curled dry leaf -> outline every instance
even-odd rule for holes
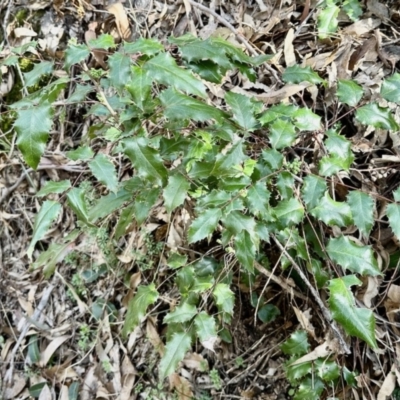
[[[114,15],[115,17],[117,29],[121,39],[125,40],[129,40],[131,36],[131,31],[129,22],[124,6],[119,2],[120,3],[115,3],[108,6],[108,11]]]

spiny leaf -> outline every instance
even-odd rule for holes
[[[166,169],[163,164],[158,151],[148,145],[148,141],[142,137],[135,137],[133,138],[122,140],[122,144],[124,152],[129,158],[136,169],[139,175],[151,181],[161,182],[165,182],[168,174]]]
[[[93,160],[89,162],[89,167],[95,177],[102,183],[111,191],[116,192],[118,185],[118,181],[114,164],[110,161],[108,157],[103,154],[98,154]]]
[[[280,224],[284,226],[294,224],[298,224],[303,219],[304,213],[304,209],[301,203],[297,199],[293,198],[292,199],[281,201],[274,209],[274,213],[276,218]]]
[[[89,46],[93,49],[103,49],[108,50],[109,48],[113,48],[116,46],[115,43],[114,38],[112,35],[108,34],[101,34],[101,35],[94,39],[89,40]]]
[[[209,235],[213,233],[222,215],[222,210],[217,208],[215,209],[209,209],[199,215],[192,223],[189,229],[188,233],[188,237],[189,243],[193,243],[203,239]]]
[[[140,67],[133,66],[131,67],[132,73],[132,78],[126,87],[128,91],[131,95],[134,101],[136,106],[143,110],[145,109],[145,105],[148,100],[150,96],[152,85],[152,79],[150,75]]]
[[[228,315],[228,317],[233,315],[233,310],[235,297],[233,292],[232,292],[227,284],[223,283],[218,283],[213,290],[213,294],[214,298],[219,310]]]
[[[50,194],[56,193],[56,194],[65,192],[67,190],[71,187],[71,184],[69,180],[64,180],[62,181],[57,182],[51,181],[47,182],[43,188],[38,192],[36,194],[37,197],[41,197]]]
[[[123,46],[123,51],[128,54],[140,53],[145,54],[151,56],[163,51],[164,51],[164,47],[161,43],[154,39],[148,38],[149,39],[143,38],[139,38],[137,41],[129,43],[125,42]]]
[[[196,121],[202,122],[213,119],[217,121],[222,121],[226,116],[226,114],[217,108],[209,106],[203,102],[182,94],[171,88],[163,91],[159,97],[164,108],[164,113],[167,119],[176,120],[192,119]]]
[[[213,346],[217,338],[216,325],[215,319],[204,311],[202,311],[195,317],[194,322],[196,329],[196,333],[200,341],[206,349],[213,351],[214,350]]]
[[[318,28],[319,36],[322,40],[328,37],[336,31],[338,24],[337,16],[338,16],[340,9],[335,3],[334,0],[326,0],[326,5],[320,12],[318,19]]]
[[[38,214],[35,219],[32,238],[29,246],[27,252],[30,259],[31,257],[36,243],[43,238],[51,224],[57,217],[61,209],[61,205],[55,201],[45,201],[42,205],[40,210]]]
[[[371,196],[367,194],[360,191],[354,190],[349,193],[348,198],[348,202],[350,206],[353,217],[355,224],[360,231],[363,235],[368,236],[372,228],[374,221],[373,217],[375,204]]]
[[[164,323],[168,324],[171,323],[183,323],[191,320],[197,313],[197,308],[193,305],[187,302],[183,302],[183,303],[176,307],[174,311],[168,313],[164,318]]]
[[[309,174],[305,177],[303,181],[302,194],[303,200],[310,210],[317,206],[320,200],[323,195],[327,190],[327,185],[325,180],[317,176]]]
[[[359,0],[345,0],[342,4],[342,8],[346,13],[352,21],[357,21],[357,19],[361,16],[363,12],[362,7]]]
[[[375,338],[375,319],[371,310],[364,308],[357,308],[355,304],[355,300],[350,288],[354,285],[360,285],[362,282],[353,275],[349,275],[342,278],[334,279],[330,281],[329,286],[330,293],[329,304],[333,317],[345,330],[347,334],[360,338],[369,344],[372,348],[376,349],[378,347]]]
[[[326,224],[330,226],[334,226],[335,225],[340,227],[349,226],[353,222],[351,210],[348,204],[344,202],[338,202],[333,200],[329,194],[326,190],[325,194],[318,203],[316,207],[310,211],[310,214],[316,218],[322,221]]]
[[[291,334],[290,338],[282,344],[281,349],[284,354],[289,355],[296,355],[300,356],[305,354],[308,352],[310,345],[308,342],[307,333],[302,330],[298,330]]]
[[[24,159],[29,166],[36,169],[39,163],[41,155],[43,154],[50,130],[53,123],[53,111],[50,104],[46,103],[23,110],[18,110],[17,115],[18,115],[14,125],[18,135],[17,144],[23,155]]]
[[[222,221],[227,229],[231,231],[232,233],[237,234],[245,230],[251,234],[255,233],[254,232],[255,226],[255,222],[254,218],[245,215],[238,211],[233,211],[223,217]]]
[[[159,83],[167,86],[171,86],[178,90],[181,90],[189,94],[196,95],[200,97],[206,97],[205,85],[188,71],[178,66],[173,58],[167,53],[160,53],[146,63],[144,67],[146,71],[148,71],[152,78]]]
[[[282,76],[283,80],[288,83],[300,83],[305,81],[310,83],[317,84],[325,82],[321,77],[308,66],[306,67],[301,67],[298,65],[293,65],[293,66],[286,68]]]
[[[330,239],[327,247],[327,251],[330,258],[345,269],[348,269],[352,272],[358,273],[364,276],[369,275],[374,276],[381,275],[381,271],[379,270],[377,261],[374,256],[373,250],[371,246],[359,246],[352,241],[346,236],[341,236],[338,238],[334,238]]]
[[[185,177],[179,174],[174,174],[176,175],[169,176],[167,185],[164,189],[163,194],[164,200],[164,204],[166,208],[168,213],[170,213],[184,202],[188,190],[190,185],[189,184]]]
[[[34,65],[34,67],[30,72],[24,73],[25,85],[29,87],[34,85],[39,82],[39,81],[43,75],[50,74],[53,70],[54,62],[46,61],[43,60],[38,63]]]
[[[261,216],[265,216],[269,214],[268,206],[271,193],[267,188],[265,182],[258,181],[249,189],[247,195],[246,199],[249,204],[249,208],[253,214],[260,214]]]
[[[273,148],[278,150],[292,145],[296,137],[295,129],[292,123],[288,120],[277,119],[271,124],[270,131],[270,138],[271,144]]]
[[[339,80],[336,94],[338,97],[339,101],[350,106],[354,107],[358,104],[361,99],[363,95],[363,91],[362,87],[352,80]]]
[[[232,173],[232,166],[233,167],[237,166],[247,158],[243,151],[243,140],[239,140],[239,141],[235,143],[229,151],[225,154],[220,154],[217,156],[215,164],[211,174],[216,176],[220,176],[225,173],[229,172]],[[233,171],[235,174],[235,169]]]
[[[225,95],[225,100],[232,110],[234,119],[241,127],[247,131],[252,131],[256,128],[258,123],[254,116],[255,113],[260,109],[259,105],[247,96],[240,94],[232,92],[227,92]]]
[[[145,316],[149,306],[155,303],[159,295],[157,291],[154,282],[149,285],[140,285],[135,296],[131,299],[129,303],[124,325],[122,331],[122,336],[126,338],[128,334],[134,330],[141,322]]]
[[[380,93],[382,97],[388,101],[394,102],[397,103],[400,101],[400,74],[398,73],[394,73],[393,75],[383,81]]]
[[[356,110],[356,119],[362,123],[366,125],[370,125],[376,128],[380,128],[390,130],[398,130],[399,127],[394,118],[389,108],[380,107],[377,103],[370,103]]]
[[[65,53],[65,66],[68,71],[73,64],[77,64],[84,60],[84,59],[90,55],[90,51],[87,45],[83,44],[70,43]]]
[[[292,118],[295,114],[298,109],[298,107],[291,104],[279,104],[271,107],[265,112],[262,115],[258,120],[263,124],[268,124],[272,122],[277,119],[287,120]]]
[[[296,127],[301,130],[310,131],[319,130],[321,127],[321,117],[317,115],[307,108],[299,108],[294,114],[294,118]]]
[[[112,192],[105,196],[100,197],[96,202],[94,206],[90,208],[89,213],[89,220],[93,223],[99,219],[109,215],[116,210],[120,208],[122,204],[132,199],[132,194],[124,189],[120,189],[117,193]]]
[[[400,205],[398,204],[394,204],[394,203],[388,205],[386,211],[387,216],[389,221],[389,224],[393,232],[399,240],[400,238]]]
[[[85,201],[84,189],[79,188],[72,188],[67,195],[68,204],[75,213],[79,219],[88,225],[90,225],[87,207]]]
[[[126,84],[130,79],[131,75],[131,59],[124,54],[120,52],[116,52],[111,56],[109,57],[108,62],[110,69],[109,74],[109,78],[114,87],[120,90],[124,88]]]
[[[254,243],[253,239],[251,235],[247,230],[243,230],[235,236],[235,240],[234,244],[235,254],[238,260],[244,267],[248,272],[253,273],[254,271],[254,262],[256,255],[257,248]]]
[[[159,376],[161,382],[167,377],[173,373],[176,369],[180,361],[182,361],[186,353],[190,349],[191,345],[191,335],[186,332],[181,333],[175,333],[170,341],[166,345],[165,349],[165,353],[160,363],[159,368]]]

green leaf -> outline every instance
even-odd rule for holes
[[[237,166],[244,161],[247,157],[243,151],[243,140],[239,140],[239,141],[235,143],[229,151],[225,154],[220,154],[217,156],[215,164],[211,174],[219,177],[225,173],[229,173],[231,175],[233,167]]]
[[[285,369],[286,376],[290,383],[294,386],[294,385],[298,386],[298,380],[313,372],[313,366],[311,361],[301,363],[293,364],[289,364]],[[290,363],[290,360],[287,362]]]
[[[17,118],[14,125],[18,135],[17,144],[27,164],[34,169],[36,169],[39,163],[41,155],[43,154],[50,130],[53,123],[53,111],[49,103],[43,103],[37,106],[34,106],[28,109],[18,111]]]
[[[308,342],[307,333],[302,330],[298,330],[291,334],[290,338],[281,345],[281,349],[284,354],[289,355],[296,355],[301,356],[305,354],[309,351],[310,345]]]
[[[88,146],[81,146],[74,150],[68,151],[66,154],[68,158],[74,161],[81,160],[87,160],[91,159],[94,155],[94,153],[92,149]]]
[[[89,167],[95,177],[102,183],[111,191],[116,192],[118,187],[118,181],[114,164],[112,163],[106,155],[102,154],[98,154],[93,160],[88,163]]]
[[[399,129],[399,126],[396,122],[389,108],[380,107],[377,103],[370,103],[356,110],[356,119],[363,124],[372,126],[376,128],[380,128],[394,131]]]
[[[367,194],[357,190],[353,190],[348,194],[347,201],[350,206],[353,217],[355,224],[360,231],[364,236],[368,237],[374,223],[374,219],[373,217],[374,213],[375,203],[371,196]]]
[[[131,67],[132,73],[132,78],[129,82],[126,88],[132,97],[134,101],[136,106],[143,110],[145,109],[146,102],[149,100],[151,92],[152,84],[152,79],[150,75],[142,68],[133,66]]]
[[[393,192],[394,199],[396,202],[400,202],[400,186],[394,191]]]
[[[198,74],[202,79],[210,82],[219,84],[222,82],[223,74],[224,70],[220,66],[209,60],[204,60],[206,61],[201,61],[187,65],[187,67],[191,69],[194,73]]]
[[[247,96],[240,94],[232,92],[227,92],[225,95],[225,100],[227,104],[231,107],[233,114],[233,118],[241,127],[247,131],[253,131],[257,127],[258,123],[254,116],[260,106]]]
[[[310,211],[310,214],[316,218],[322,221],[326,224],[330,226],[346,227],[352,224],[353,220],[351,211],[350,207],[347,203],[334,201],[330,196],[328,191],[326,191],[325,194],[318,203],[316,207]]]
[[[315,361],[315,366],[318,376],[322,379],[327,382],[331,382],[335,381],[339,378],[340,374],[340,369],[338,365],[335,361],[331,360],[328,360],[324,358],[320,358],[316,360]]]
[[[132,200],[132,194],[126,190],[122,189],[115,193],[112,192],[105,196],[102,196],[90,210],[89,213],[89,220],[93,223],[99,219],[105,217],[109,215],[113,212],[121,207],[123,203],[127,201]]]
[[[165,109],[164,112],[166,118],[173,120],[194,119],[192,120],[202,122],[213,119],[217,121],[221,121],[226,118],[226,114],[217,108],[209,106],[204,102],[182,94],[171,88],[163,91],[159,97]]]
[[[273,209],[276,218],[281,225],[285,226],[294,224],[298,224],[303,219],[304,213],[304,209],[301,203],[297,199],[293,198],[292,199],[281,201],[278,206]]]
[[[296,133],[293,124],[288,120],[277,119],[271,124],[270,131],[270,139],[271,145],[274,149],[278,150],[286,147],[291,146],[296,138]]]
[[[183,204],[187,194],[187,192],[190,186],[188,182],[185,177],[179,174],[176,174],[169,177],[167,186],[164,189],[163,194],[164,200],[164,204],[169,214],[178,207]]]
[[[358,104],[361,99],[363,95],[363,91],[362,87],[352,80],[339,80],[337,89],[336,94],[340,102],[348,105],[354,107]]]
[[[324,83],[325,81],[315,72],[309,66],[305,67],[301,67],[298,65],[293,65],[293,66],[286,68],[282,76],[283,81],[287,83],[295,83],[308,82],[314,84]]]
[[[342,4],[342,8],[346,13],[352,21],[357,21],[359,17],[363,14],[362,7],[359,0],[345,0]]]
[[[148,140],[142,137],[135,137],[133,138],[122,140],[123,151],[128,156],[138,173],[138,175],[152,181],[159,183],[166,181],[168,173],[159,155],[158,151],[148,145]]]
[[[294,114],[294,118],[296,127],[301,130],[309,131],[313,131],[321,129],[321,117],[317,115],[307,108],[299,108]]]
[[[165,353],[161,360],[159,367],[159,376],[161,382],[167,377],[173,373],[176,369],[180,361],[184,359],[186,352],[190,350],[191,344],[191,335],[185,331],[181,333],[175,333],[170,341],[166,345],[165,349]]]
[[[299,386],[298,390],[292,400],[321,400],[321,395],[325,388],[325,385],[323,381],[317,377],[313,375],[314,376],[309,376],[302,380]]]
[[[130,43],[125,42],[123,46],[123,51],[129,54],[140,53],[145,54],[151,56],[165,50],[163,46],[159,41],[149,38],[150,39],[140,38],[137,41]]]
[[[208,349],[213,350],[213,342],[217,339],[216,324],[215,319],[204,311],[202,311],[195,317],[194,322],[196,329],[196,333],[201,343]]]
[[[238,211],[233,211],[223,217],[222,220],[224,226],[234,234],[238,234],[244,230],[253,235],[255,227],[255,222],[254,218],[247,216],[242,213]]]
[[[24,73],[24,77],[26,87],[32,86],[38,83],[42,76],[45,75],[52,73],[54,64],[54,62],[46,61],[43,60],[38,63],[34,65],[33,69],[30,72]]]
[[[108,34],[101,34],[101,35],[94,39],[89,40],[89,47],[93,49],[101,49],[108,50],[109,48],[113,48],[116,46],[115,43],[114,38],[112,35]]]
[[[86,85],[76,84],[75,89],[68,99],[67,102],[68,104],[75,103],[83,102],[85,99],[87,94],[93,91],[94,90],[93,86],[89,85]]]
[[[188,258],[186,255],[182,255],[177,253],[172,253],[168,258],[167,265],[171,268],[176,269],[186,265]]]
[[[155,81],[169,87],[171,86],[178,90],[181,90],[189,94],[197,95],[197,96],[205,98],[206,96],[205,86],[201,81],[196,78],[188,71],[178,66],[175,61],[174,58],[167,53],[160,53],[146,63],[144,67]]]
[[[316,207],[320,201],[320,200],[323,195],[327,190],[327,185],[325,180],[317,176],[311,174],[306,176],[303,180],[302,195],[303,200],[309,209],[312,209]]]
[[[399,240],[400,238],[400,205],[398,204],[389,204],[387,207],[386,212],[389,222],[389,224],[393,232]]]
[[[351,146],[351,142],[344,137],[344,136],[337,133],[331,129],[326,132],[327,138],[324,143],[326,148],[330,154],[339,157],[343,159],[347,159],[352,155]]]
[[[329,304],[334,320],[338,322],[343,327],[347,334],[358,337],[366,342],[374,349],[378,348],[375,337],[375,319],[371,310],[364,308],[357,308],[355,304],[355,300],[350,288],[354,285],[360,285],[362,282],[353,275],[349,275],[342,278],[334,279],[330,281],[329,286],[330,293]]]
[[[388,101],[396,103],[400,103],[400,74],[398,73],[394,73],[393,75],[386,79],[384,79],[382,84],[380,93],[382,97]]]
[[[88,211],[85,200],[85,194],[83,189],[77,188],[72,188],[67,195],[68,204],[75,213],[80,220],[88,225],[91,225],[89,221]]]
[[[90,51],[87,45],[83,44],[70,43],[68,46],[67,50],[65,52],[65,67],[68,71],[73,64],[77,64],[79,63],[85,59],[90,55]]]
[[[37,363],[41,360],[41,355],[38,344],[38,337],[37,335],[33,335],[29,338],[28,353],[31,362],[33,363]]]
[[[52,223],[57,217],[61,209],[61,205],[55,201],[45,201],[42,205],[40,210],[35,219],[33,230],[32,238],[29,246],[27,252],[27,254],[31,259],[34,248],[35,244],[44,237],[47,231]]]
[[[319,167],[319,173],[323,176],[327,176],[325,177],[331,176],[337,173],[342,170],[348,171],[355,157],[351,154],[347,159],[335,155],[329,156],[325,156],[320,160]]]
[[[222,211],[218,208],[214,209],[209,209],[199,215],[192,223],[189,229],[188,233],[188,237],[189,243],[193,243],[203,239],[209,235],[213,233],[218,223],[222,216]]]
[[[271,193],[267,188],[265,182],[258,181],[249,189],[247,195],[246,199],[249,204],[250,211],[254,214],[259,214],[264,217],[269,214],[269,210],[268,206]]]
[[[46,195],[49,194],[57,194],[62,193],[69,189],[71,186],[71,184],[69,180],[64,180],[62,181],[56,182],[52,181],[48,181],[42,189],[38,192],[36,194],[37,197],[41,197]]]
[[[342,266],[345,271],[347,269],[358,274],[365,276],[369,275],[374,276],[381,275],[378,265],[377,260],[375,259],[373,250],[371,246],[359,246],[352,241],[346,236],[341,236],[338,238],[330,238],[327,248],[327,252],[330,258],[338,264]]]
[[[164,323],[183,323],[191,320],[197,313],[197,308],[193,305],[188,303],[188,302],[184,302],[177,306],[174,311],[168,313],[164,318]]]
[[[257,250],[251,235],[247,230],[244,230],[235,236],[235,240],[234,244],[235,254],[238,260],[244,267],[248,272],[253,273],[254,271],[254,262],[256,255]]]
[[[336,32],[338,24],[338,20],[337,17],[339,13],[340,9],[335,3],[334,0],[326,0],[326,6],[320,10],[318,17],[318,26],[319,38],[324,39],[331,36],[332,33]]]
[[[259,120],[264,125],[270,123],[277,119],[287,120],[293,118],[295,114],[298,109],[299,108],[293,105],[279,104],[271,106],[265,113],[263,113]]]
[[[111,82],[114,87],[120,90],[124,88],[126,84],[131,78],[131,67],[132,63],[131,58],[120,52],[116,52],[108,58],[108,64],[110,69],[109,72],[109,78]]]
[[[262,157],[263,159],[273,171],[275,171],[281,168],[283,164],[283,156],[281,153],[274,149],[269,149],[267,150],[262,150]]]
[[[258,318],[264,323],[266,323],[273,322],[276,318],[278,316],[281,314],[279,308],[271,304],[264,304],[259,310],[257,314]]]
[[[228,285],[224,283],[218,283],[215,287],[213,291],[213,296],[217,305],[219,310],[229,316],[233,315],[234,302],[235,298],[234,293],[230,289]]]
[[[147,309],[150,305],[154,304],[157,300],[159,295],[154,283],[152,283],[146,286],[144,285],[139,285],[136,295],[129,301],[127,313],[122,331],[122,335],[125,339],[128,334],[134,330],[142,321],[146,315]]]
[[[276,182],[276,186],[280,195],[281,199],[286,200],[292,197],[293,197],[294,179],[293,175],[290,172],[286,171],[282,171],[277,175]]]

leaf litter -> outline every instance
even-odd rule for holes
[[[176,37],[189,32],[203,39],[221,36],[252,54],[272,54],[272,58],[258,68],[256,82],[240,74],[226,76],[224,84],[210,87],[214,103],[220,105],[225,91],[243,94],[269,105],[285,102],[311,102],[312,106],[328,119],[325,123],[330,127],[340,120],[357,156],[349,172],[332,179],[337,195],[343,199],[351,188],[357,187],[374,194],[379,204],[373,215],[373,229],[367,220],[365,230],[372,229],[371,235],[380,266],[370,266],[383,271],[392,268],[385,278],[368,277],[356,294],[355,301],[364,303],[376,316],[380,331],[379,340],[386,344],[386,350],[379,353],[353,351],[352,358],[362,372],[357,378],[358,385],[336,395],[384,399],[394,394],[399,375],[398,367],[389,360],[397,357],[399,290],[396,279],[400,256],[398,240],[381,217],[388,196],[398,183],[398,133],[388,133],[387,129],[397,124],[378,107],[390,107],[398,117],[398,106],[391,102],[388,77],[397,70],[400,53],[396,28],[400,18],[394,2],[367,1],[358,20],[353,22],[339,13],[337,35],[317,41],[317,24],[321,14],[311,0],[298,5],[289,0],[278,5],[268,1],[196,2],[191,0],[163,2],[144,0],[135,2],[69,1],[9,1],[0,5],[3,22],[1,58],[7,58],[11,47],[26,46],[37,39],[38,51],[31,47],[32,54],[40,59],[62,61],[67,41],[72,38],[94,40],[102,33],[110,34],[117,40],[135,41],[140,37],[157,38],[165,43],[172,32]],[[217,243],[185,250],[183,237],[194,212],[185,207],[172,218],[160,203],[149,217],[145,233],[133,222],[125,227],[127,245],[125,253],[118,257],[121,263],[111,274],[95,266],[103,263],[102,248],[87,235],[81,234],[67,244],[55,248],[53,258],[42,261],[42,265],[56,272],[49,282],[42,280],[40,271],[28,271],[33,222],[40,207],[34,195],[48,179],[77,182],[88,169],[82,161],[69,161],[62,150],[64,142],[72,144],[87,134],[95,120],[84,116],[82,110],[71,108],[64,120],[58,117],[56,124],[60,136],[52,135],[48,151],[36,171],[24,168],[12,142],[1,138],[0,171],[0,213],[1,385],[4,399],[28,398],[37,384],[47,383],[38,398],[74,398],[74,391],[83,399],[104,398],[148,398],[158,383],[156,365],[167,350],[162,340],[163,326],[154,316],[168,304],[172,309],[177,303],[177,291],[168,285],[166,263],[168,250],[220,256]],[[278,346],[299,326],[311,332],[318,346],[301,358],[307,361],[330,355],[341,358],[338,344],[325,336],[327,332],[320,309],[309,311],[311,302],[295,294],[290,278],[261,271],[253,286],[255,292],[269,284],[268,301],[283,311],[275,322],[255,325],[250,293],[237,282],[231,340],[187,347],[186,356],[161,393],[164,398],[172,398],[174,390],[179,399],[197,398],[206,392],[212,397],[274,399],[283,398],[290,388],[283,375],[284,357]],[[353,78],[371,101],[386,92],[378,106],[364,105],[358,110],[357,120],[367,123],[371,112],[380,116],[381,127],[362,129],[358,123],[347,118],[343,104],[351,104],[344,91],[335,115],[328,117],[324,108],[332,103],[329,93],[338,78],[342,80]],[[145,308],[127,342],[121,339],[116,326],[123,324],[129,299],[135,297],[140,280],[150,283],[157,267],[158,294],[163,301],[151,305],[152,316]],[[297,66],[310,67],[326,78],[326,98],[320,98],[317,81],[293,82],[283,75],[285,68]],[[64,232],[75,224],[72,212],[65,208],[50,233],[40,239],[62,242]],[[12,93],[19,65],[2,65],[0,95],[3,99]],[[91,49],[90,66],[103,66],[107,52],[96,47]],[[141,265],[141,272],[132,276],[129,283],[122,280],[124,265],[130,266]],[[155,242],[163,251],[160,259],[148,255]],[[210,377],[210,370],[217,370],[222,381],[222,390]],[[121,160],[113,160],[123,177],[125,168]],[[67,260],[76,248],[80,249],[82,257]],[[312,152],[322,151],[316,138]],[[49,69],[49,73],[57,77],[58,69]],[[347,245],[356,246],[359,239],[355,238]],[[231,269],[231,260],[224,259],[226,267]],[[35,73],[27,76],[35,83]],[[172,200],[182,204],[182,197]],[[393,205],[389,212],[399,212]],[[280,255],[268,254],[272,260]]]

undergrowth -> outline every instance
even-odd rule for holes
[[[74,77],[53,78],[54,64],[49,61],[38,62],[25,76],[27,86],[35,86],[46,74],[50,83],[10,106],[7,118],[13,115],[18,147],[29,167],[37,168],[45,151],[54,118],[70,107],[84,106],[93,123],[85,137],[65,154],[69,161],[87,165],[90,172],[77,187],[68,180],[49,182],[36,194],[42,205],[36,217],[31,242],[27,251],[33,269],[41,269],[48,279],[64,259],[79,264],[87,255],[79,255],[79,246],[67,257],[71,245],[86,237],[96,244],[102,255],[101,263],[94,268],[94,272],[116,271],[119,263],[127,263],[125,282],[138,270],[146,276],[129,302],[121,335],[125,341],[156,305],[163,303],[162,282],[170,281],[179,293],[179,301],[164,313],[162,321],[167,327],[165,334],[166,345],[158,369],[160,382],[171,375],[196,341],[212,352],[221,340],[229,340],[229,329],[234,313],[235,295],[232,287],[235,274],[245,274],[249,286],[261,267],[270,271],[277,266],[288,272],[292,267],[299,283],[297,290],[307,292],[318,305],[342,354],[350,351],[342,330],[376,350],[375,318],[371,310],[356,304],[352,288],[362,284],[360,278],[383,275],[369,238],[373,227],[377,204],[389,202],[379,219],[386,218],[395,235],[400,239],[400,188],[393,193],[394,199],[386,199],[352,186],[344,197],[334,188],[340,178],[346,177],[355,158],[350,140],[343,135],[340,118],[327,122],[310,106],[286,102],[270,106],[232,90],[216,95],[218,87],[229,74],[239,74],[255,81],[257,67],[268,61],[268,56],[250,57],[228,42],[218,38],[200,40],[188,35],[170,39],[167,47],[152,39],[143,39],[117,47],[110,35],[103,35],[88,45],[71,42],[66,52],[65,70],[81,71]],[[370,102],[360,85],[351,80],[340,80],[331,85],[309,67],[295,65],[284,70],[282,77],[285,84],[307,83],[319,87],[320,93],[335,91],[336,99],[359,127],[371,126],[394,131],[399,129],[388,104],[400,98],[400,75],[396,74],[383,81],[379,99]],[[281,351],[289,357],[285,369],[295,399],[317,399],[324,389],[333,390],[339,384],[354,385],[355,375],[327,353],[302,361],[311,349],[309,332],[298,330],[282,346]],[[76,215],[76,226],[58,242],[47,239],[46,233],[64,207],[68,207]],[[178,219],[181,229],[175,244],[171,241],[159,242],[147,226],[160,212],[167,220],[167,236]],[[263,323],[272,322],[281,311],[254,294],[251,303]],[[108,71],[88,69],[85,62],[92,49],[109,50]],[[209,242],[222,251],[220,258],[199,255],[198,246],[207,247]],[[13,65],[30,49],[16,49],[4,62]],[[267,248],[277,248],[280,255],[275,265],[267,259]],[[129,236],[140,235],[141,250],[129,248]],[[77,271],[75,281],[79,295],[85,293],[84,279]],[[81,348],[86,347],[90,338],[81,330]],[[48,247],[39,252],[37,244],[46,238]],[[318,295],[328,291],[327,306]],[[336,4],[327,0],[325,12]],[[116,162],[124,159],[123,167]],[[350,7],[355,2],[344,1]]]

